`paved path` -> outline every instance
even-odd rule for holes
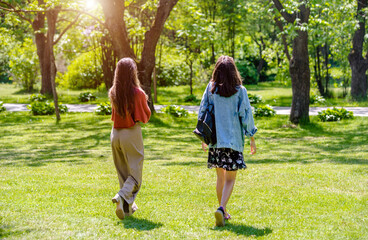
[[[97,107],[97,105],[89,104],[66,104],[69,110],[69,112],[93,112]],[[345,109],[349,111],[353,111],[355,117],[356,116],[368,116],[368,107],[345,107]],[[4,104],[4,107],[9,111],[29,111],[29,109],[27,109],[27,104]],[[289,115],[290,113],[290,107],[272,107],[276,110],[276,114],[283,115]],[[329,107],[311,107],[310,110],[310,115],[317,115],[319,111],[327,109]],[[199,106],[181,106],[186,109],[190,112],[193,113],[197,113],[199,108]],[[157,111],[158,111],[163,107],[165,106],[162,105],[155,105],[156,112]]]

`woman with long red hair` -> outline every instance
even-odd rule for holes
[[[111,119],[114,123],[111,133],[111,142],[113,158],[119,179],[120,189],[112,200],[116,205],[116,216],[121,219],[134,213],[138,208],[134,201],[139,191],[142,181],[142,174],[144,155],[144,151],[143,140],[140,122],[147,123],[151,115],[151,112],[147,103],[147,96],[141,88],[137,73],[137,67],[135,61],[130,58],[122,58],[117,64],[114,77],[113,85],[109,91],[109,96],[112,106],[112,115]]]

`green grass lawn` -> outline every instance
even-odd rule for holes
[[[58,102],[65,104],[96,104],[108,101],[107,92],[101,92],[93,89],[87,90],[71,90],[57,89],[58,97]],[[40,93],[36,90],[32,93],[28,93],[24,91],[16,85],[6,84],[0,84],[0,101],[3,101],[5,103],[30,103],[30,95]],[[81,102],[78,98],[81,92],[91,92],[97,97],[96,100],[88,102]],[[52,96],[49,96],[49,100],[53,101]]]
[[[266,104],[273,106],[285,106],[290,107],[292,100],[292,91],[291,87],[281,85],[275,82],[263,82],[256,85],[247,85],[246,87],[249,93],[254,94],[261,95],[265,105]],[[158,87],[157,92],[157,104],[162,105],[199,105],[206,85],[199,86],[194,86],[193,93],[199,101],[185,102],[185,97],[191,94],[189,86],[180,86]],[[95,90],[69,90],[57,89],[58,92],[59,102],[66,104],[85,104],[78,99],[80,93],[90,91],[98,98],[96,100],[89,102],[85,102],[88,104],[97,104],[103,102],[109,101],[107,94],[108,93]],[[29,97],[32,93],[26,93],[16,86],[7,84],[0,84],[0,101],[7,103],[30,103]],[[355,102],[348,98],[341,98],[333,97],[335,98],[326,99],[326,103],[322,104],[314,104],[310,106],[313,107],[320,106],[325,107],[339,106],[348,107],[368,107],[368,101]],[[337,93],[340,89],[334,89],[333,91]],[[317,92],[314,88],[311,90]]]
[[[197,118],[192,115],[185,119],[178,119],[158,113],[143,128],[146,155],[143,173],[143,184],[137,199],[138,210],[133,216],[123,220],[117,219],[111,199],[118,190],[118,179],[113,165],[109,141],[111,123],[108,116],[98,116],[91,113],[62,115],[62,121],[56,125],[54,116],[32,116],[27,113],[5,113],[0,113],[0,239],[246,239],[368,239],[367,221],[368,211],[368,118],[357,118],[353,120],[330,123],[318,122],[314,116],[310,124],[296,127],[288,123],[287,116],[255,119],[259,130],[256,136],[258,151],[254,156],[249,155],[249,146],[244,153],[248,169],[238,173],[236,185],[228,206],[233,219],[223,228],[214,227],[214,212],[217,207],[215,188],[215,170],[206,168],[206,154],[201,151],[200,144],[192,133]]]

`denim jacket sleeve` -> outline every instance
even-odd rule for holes
[[[253,136],[257,131],[258,130],[255,125],[253,117],[252,110],[247,93],[247,90],[243,87],[241,87],[240,91],[241,91],[240,95],[239,108],[239,117],[246,136],[249,137]]]
[[[201,118],[208,107],[209,106],[209,102],[208,98],[209,99],[208,95],[210,90],[210,86],[211,84],[209,83],[206,88],[204,94],[203,94],[201,102],[198,113],[198,119],[200,119]]]

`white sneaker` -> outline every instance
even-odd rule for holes
[[[116,194],[114,198],[112,200],[113,203],[116,203],[116,214],[119,219],[124,219],[125,217],[125,216],[123,208],[123,201],[121,197],[119,196],[121,195]]]

